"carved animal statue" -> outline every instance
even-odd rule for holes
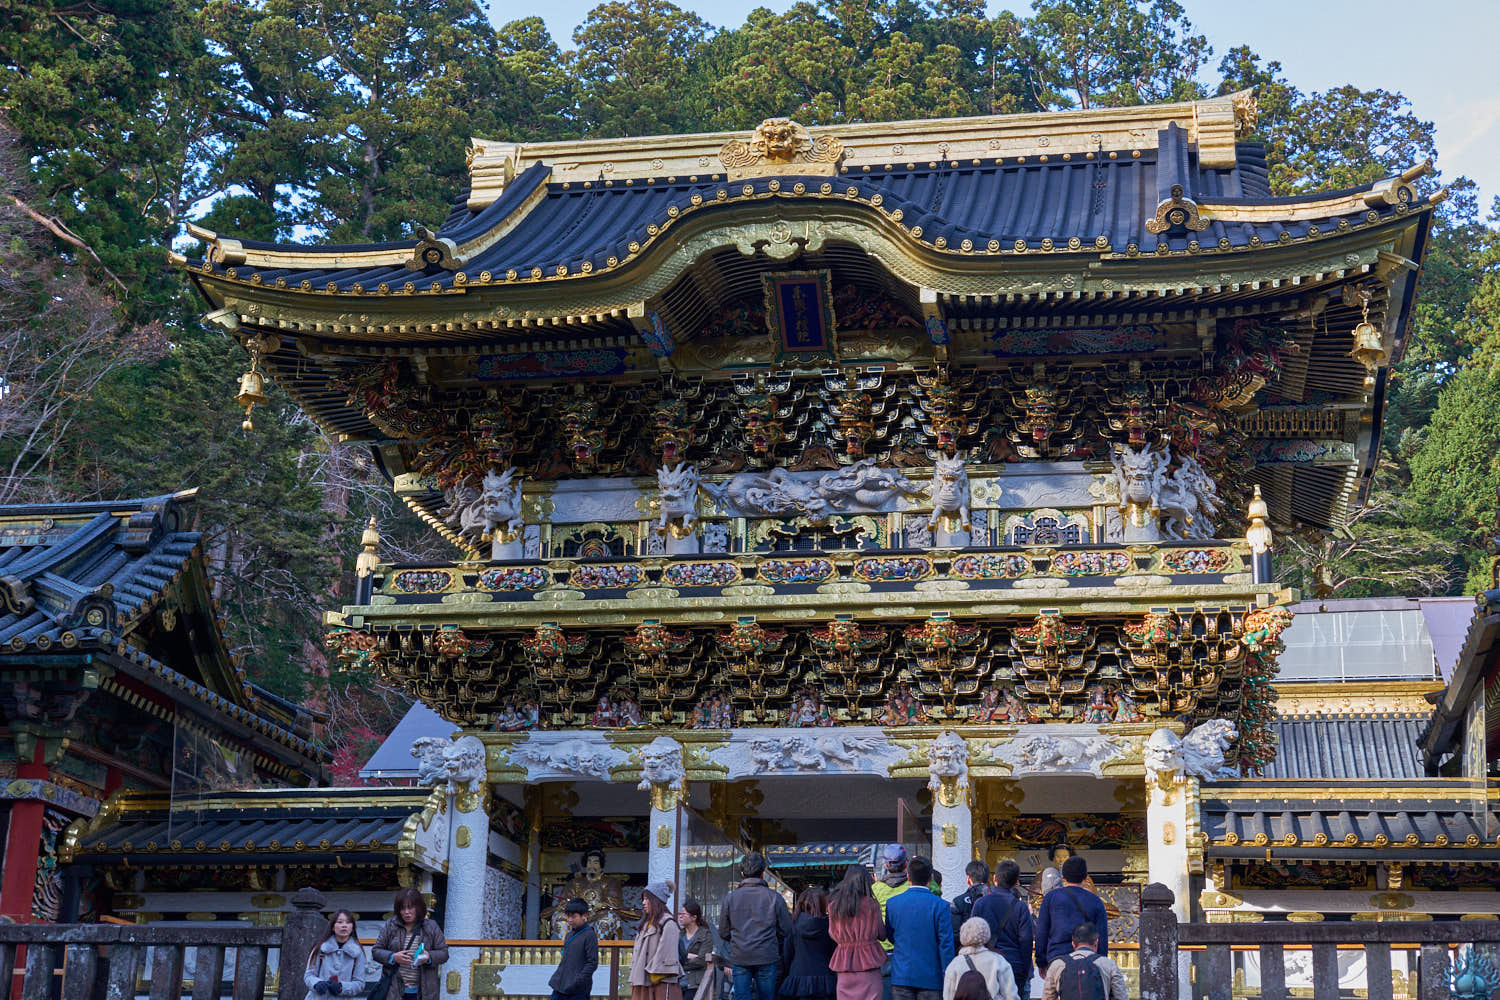
[[[669,737],[659,736],[640,751],[642,778],[637,787],[641,790],[650,790],[654,785],[681,792],[685,787],[685,770],[681,744]]]
[[[1201,724],[1180,738],[1169,729],[1159,729],[1152,733],[1144,747],[1143,758],[1148,777],[1157,782],[1166,785],[1189,776],[1207,780],[1225,771],[1227,750],[1238,734],[1233,722],[1223,719],[1213,719]]]
[[[445,524],[456,529],[460,535],[471,542],[478,543],[487,529],[481,489],[468,483],[460,482],[444,491],[445,506],[441,512]]]
[[[865,458],[843,467],[838,472],[825,475],[818,480],[817,493],[837,508],[876,508],[890,501],[897,493],[912,495],[919,493],[921,489],[897,471],[877,468],[875,458]]]
[[[1125,446],[1112,459],[1120,497],[1120,508],[1123,513],[1132,507],[1143,508],[1154,513],[1159,509],[1161,496],[1166,484],[1166,471],[1170,461],[1170,453],[1164,448],[1147,447],[1135,449]]]
[[[817,520],[828,515],[828,501],[817,494],[816,488],[798,480],[785,469],[777,468],[765,473],[744,473],[737,475],[718,487],[705,483],[701,487],[731,514],[774,516],[805,515]]]
[[[1180,467],[1171,477],[1161,495],[1160,504],[1165,516],[1163,530],[1168,537],[1176,540],[1213,538],[1214,521],[1220,510],[1220,501],[1215,482],[1193,457],[1186,456],[1181,459]]]
[[[513,466],[502,473],[492,469],[483,477],[483,486],[480,498],[485,531],[492,532],[498,527],[511,536],[522,529],[522,483],[516,476],[516,470]]]
[[[850,736],[836,733],[781,738],[757,737],[749,741],[750,754],[758,772],[771,773],[792,771],[803,772],[821,770],[837,764],[847,769],[856,769],[861,757],[876,750],[880,744],[876,738]]]
[[[1034,736],[1015,745],[1006,758],[1013,761],[1017,773],[1027,772],[1072,771],[1085,770],[1096,772],[1101,764],[1121,754],[1123,749],[1107,739],[1079,739],[1071,736]]]
[[[971,498],[970,485],[963,458],[940,458],[936,461],[931,489],[932,493],[933,509],[928,520],[928,529],[935,529],[941,517],[948,515],[956,516],[965,532],[972,529],[972,520],[970,506]]]
[[[411,750],[412,755],[418,758],[418,779],[420,784],[432,786],[444,785],[449,793],[456,792],[460,786],[466,787],[473,783],[482,783],[486,776],[486,752],[483,744],[475,737],[462,737],[456,741],[424,736],[414,741]]]
[[[944,731],[930,743],[926,751],[929,763],[929,790],[938,791],[946,779],[961,793],[969,788],[968,765],[970,752],[964,740],[952,731]]]
[[[659,505],[658,530],[665,532],[670,522],[677,521],[685,528],[691,528],[697,520],[698,492],[702,482],[696,466],[679,463],[673,467],[665,465],[658,469]]]
[[[526,745],[510,751],[512,759],[531,768],[572,774],[601,779],[608,779],[613,762],[610,756],[589,741],[582,739],[571,739],[554,744]]]

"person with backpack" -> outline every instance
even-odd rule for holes
[[[945,970],[943,985],[942,1000],[955,1000],[960,978],[968,972],[978,972],[984,976],[989,1000],[1017,1000],[1017,990],[1012,970],[1007,960],[987,947],[991,934],[990,927],[982,918],[970,917],[960,928],[960,950]]]
[[[973,915],[973,908],[977,901],[989,892],[989,868],[985,862],[977,859],[969,862],[965,869],[967,884],[966,890],[951,901],[951,907],[955,940],[959,936],[963,923]]]
[[[971,915],[984,919],[992,930],[989,947],[1007,960],[1013,972],[1019,1000],[1028,1000],[1033,976],[1034,922],[1028,902],[1018,888],[1020,868],[1015,861],[1007,859],[998,863],[995,870],[996,888],[975,902]]]
[[[1085,923],[1090,924],[1100,933],[1096,951],[1102,956],[1108,955],[1107,940],[1108,915],[1101,900],[1083,885],[1088,876],[1086,861],[1082,857],[1074,856],[1063,862],[1061,873],[1063,885],[1045,894],[1036,920],[1035,943],[1038,968],[1049,968],[1052,962],[1074,951],[1071,938],[1074,929]]]
[[[1052,962],[1045,977],[1042,1000],[1129,1000],[1124,974],[1114,962],[1095,950],[1099,942],[1100,932],[1092,923],[1081,923],[1070,935],[1073,948],[1071,953]]]

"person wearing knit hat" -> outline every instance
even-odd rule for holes
[[[960,926],[960,949],[945,970],[942,991],[943,1000],[954,1000],[960,979],[966,972],[976,972],[984,976],[992,1000],[1017,1000],[1018,992],[1010,963],[1002,956],[987,947],[992,933],[988,922],[982,918],[971,917]]]
[[[680,928],[669,909],[675,887],[671,881],[663,880],[648,884],[642,897],[643,914],[636,937],[630,972],[631,1000],[681,1000],[680,983],[682,973],[679,948]]]

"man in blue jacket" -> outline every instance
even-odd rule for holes
[[[928,888],[932,872],[931,862],[919,857],[910,860],[907,871],[910,888],[890,898],[886,907],[886,934],[893,946],[890,964],[893,1000],[940,1000],[945,970],[955,956],[951,911],[947,903]]]
[[[1069,956],[1073,953],[1072,935],[1074,930],[1087,922],[1099,930],[1097,953],[1102,956],[1107,955],[1108,916],[1101,900],[1083,885],[1088,876],[1087,865],[1082,857],[1073,856],[1064,861],[1061,868],[1063,884],[1044,895],[1035,926],[1035,938],[1037,967],[1046,969],[1055,959]]]

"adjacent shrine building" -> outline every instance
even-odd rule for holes
[[[1428,163],[1357,190],[1273,198],[1248,92],[1199,102],[1101,111],[809,128],[778,118],[741,133],[523,144],[473,141],[470,188],[442,223],[391,244],[314,247],[257,243],[199,230],[204,258],[177,261],[252,361],[239,400],[252,409],[272,378],[328,433],[367,444],[399,497],[455,549],[446,564],[379,565],[371,530],[356,603],[327,614],[331,648],[433,706],[463,738],[419,745],[425,779],[450,781],[447,932],[456,939],[550,935],[550,906],[577,892],[624,925],[636,899],[614,874],[670,876],[712,912],[741,844],[766,845],[813,873],[850,844],[900,839],[935,857],[948,896],[962,890],[964,862],[1049,835],[1086,852],[1120,940],[1130,940],[1142,882],[1167,882],[1184,908],[1206,863],[1198,784],[1225,773],[1256,773],[1277,757],[1272,681],[1291,594],[1274,582],[1271,557],[1278,532],[1338,528],[1371,482],[1390,364],[1401,355],[1433,204],[1413,187]],[[495,962],[458,963],[461,989],[528,993]]]

